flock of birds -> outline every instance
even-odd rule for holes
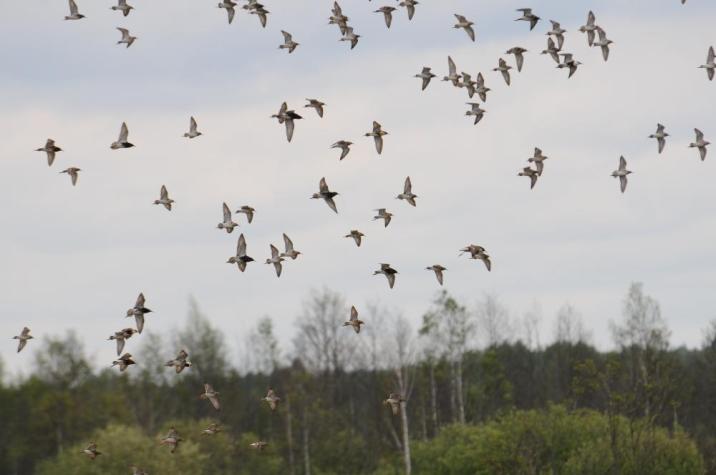
[[[464,115],[474,117],[474,125],[484,118],[488,89],[482,71],[473,79],[467,72],[460,72],[452,58],[448,55],[448,73],[442,80],[467,91],[470,100],[477,94],[481,102],[467,102],[470,108]],[[111,363],[122,372],[135,363],[131,353],[123,353],[126,341],[136,334],[141,334],[145,324],[145,316],[152,311],[145,306],[145,296],[140,293],[133,307],[127,310],[126,317],[134,317],[136,329],[129,327],[116,332],[108,338],[116,342],[117,359]],[[571,78],[581,64],[572,53],[563,52],[566,31],[557,21],[551,20],[551,29],[546,32],[547,46],[540,54],[548,55],[556,62],[559,69],[568,69]],[[601,48],[603,60],[607,62],[613,41],[607,38],[606,32],[597,22],[593,12],[589,10],[586,23],[577,30],[586,34],[588,46]],[[283,264],[287,259],[296,260],[302,253],[295,248],[289,236],[283,233],[284,252],[270,243],[271,256],[264,261],[273,266],[277,276],[281,276]],[[361,36],[354,31],[338,2],[334,3],[328,23],[338,25],[341,35],[340,41],[348,41],[352,49],[356,47]],[[548,157],[536,146],[533,155],[518,175],[528,177],[532,189],[544,172],[544,162]],[[283,102],[277,113],[271,116],[284,126],[287,140],[291,142],[295,128],[295,121],[304,118]],[[243,232],[238,239],[235,255],[228,258],[227,263],[236,265],[242,273],[254,259],[247,254],[247,244]],[[334,199],[339,192],[331,191],[324,177],[320,179],[318,192],[311,195],[312,199],[323,200],[332,211],[339,213]],[[461,249],[461,253],[467,253],[471,259],[483,261],[487,270],[491,271],[491,259],[484,247],[473,243]],[[384,138],[388,134],[379,122],[373,121],[372,129],[363,135],[373,138],[376,151],[379,155],[383,152]],[[229,205],[222,203],[222,220],[216,227],[230,234],[238,225]],[[257,0],[248,0],[242,9],[259,18],[262,27],[266,27],[268,11]],[[183,349],[165,365],[174,368],[177,374],[192,366],[188,352]],[[122,122],[117,140],[111,143],[110,148],[115,150],[135,147],[128,139],[129,133],[127,124]],[[464,30],[472,42],[476,39],[474,23],[461,14],[455,14],[456,22],[453,28]],[[626,191],[628,171],[626,159],[622,156],[612,176],[619,178],[621,192]],[[410,177],[406,177],[402,192],[395,197],[405,201],[414,208],[417,204]],[[53,165],[57,153],[64,151],[48,138],[44,146],[35,150],[46,154],[49,167]],[[208,382],[199,398],[208,400],[215,410],[220,411],[219,393]],[[514,57],[517,73],[523,71],[526,49],[516,45],[504,53]],[[700,130],[695,128],[695,141],[688,146],[698,149],[701,160],[706,158],[708,142]],[[398,271],[387,263],[382,263],[374,275],[385,275],[390,289],[394,286]],[[516,10],[522,15],[514,20],[528,22],[532,31],[541,19],[529,7]],[[160,443],[170,446],[172,454],[183,440],[173,426]],[[712,81],[716,68],[714,48],[709,47],[706,63],[698,67],[706,70],[708,79]],[[166,187],[162,184],[159,198],[153,202],[171,212],[174,203]],[[506,84],[511,85],[511,67],[504,58],[498,58],[498,66],[492,71],[499,72]],[[648,137],[657,140],[659,153],[663,152],[668,135],[663,124],[658,124],[656,132]],[[349,318],[344,324],[359,333],[364,322],[359,319],[357,309],[352,305]],[[384,403],[397,415],[404,400],[400,394],[390,393]],[[421,79],[421,89],[425,90],[436,76],[428,66],[413,77]],[[287,31],[281,30],[285,42],[278,46],[292,54],[299,45]],[[323,118],[326,103],[312,97],[303,107],[315,110],[319,118]],[[347,157],[354,142],[342,139],[330,146],[341,150],[339,162]],[[18,340],[17,352],[21,352],[32,337],[29,327],[24,327],[19,336],[12,337]],[[282,400],[270,387],[263,399],[273,412]],[[227,11],[229,25],[233,21],[237,4],[232,0],[223,0],[217,6]],[[383,6],[374,11],[383,15],[386,27],[391,28],[395,7]],[[137,39],[125,28],[117,27],[122,36],[118,43],[131,47]],[[415,15],[417,0],[399,0],[399,6],[406,8],[409,21]],[[448,269],[438,263],[425,268],[434,273],[439,285],[443,285],[443,273]],[[84,18],[74,0],[69,0],[70,13],[64,20],[79,20]],[[382,220],[386,228],[394,215],[385,208],[379,208],[373,220]],[[190,117],[189,131],[183,137],[194,139],[202,135],[194,117]],[[134,8],[124,0],[119,0],[111,9],[121,12],[125,18]],[[248,224],[252,223],[256,210],[249,205],[243,205],[234,213],[245,214]],[[359,248],[365,234],[354,228],[344,238],[351,238]],[[60,172],[69,174],[73,186],[77,185],[80,168],[70,167]],[[95,443],[90,443],[83,453],[93,460],[100,454]],[[202,434],[212,435],[221,431],[219,424],[211,424]],[[259,439],[250,446],[261,451],[268,445]],[[134,475],[146,473],[133,464]]]

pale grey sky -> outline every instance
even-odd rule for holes
[[[301,303],[312,288],[330,287],[360,309],[372,299],[399,310],[416,324],[439,287],[425,267],[438,262],[446,267],[445,288],[471,306],[486,292],[495,292],[517,317],[539,301],[543,314],[542,340],[550,339],[554,312],[567,300],[580,310],[598,345],[609,346],[608,320],[620,317],[622,299],[631,281],[644,281],[646,292],[658,299],[673,331],[672,344],[699,345],[702,330],[716,314],[716,222],[713,211],[716,154],[701,162],[696,151],[687,148],[696,126],[716,143],[715,86],[697,66],[704,62],[709,45],[716,43],[713,26],[716,5],[706,0],[610,1],[422,1],[411,23],[401,8],[388,31],[375,9],[392,1],[346,0],[340,3],[362,39],[353,51],[327,21],[333,1],[266,0],[270,12],[267,29],[240,9],[232,26],[213,0],[131,1],[136,8],[127,19],[109,9],[113,2],[77,0],[86,20],[65,22],[65,1],[9,2],[0,21],[3,71],[0,77],[3,219],[0,315],[7,340],[0,353],[10,371],[31,361],[34,341],[18,356],[9,338],[27,324],[37,337],[76,328],[97,362],[112,361],[114,346],[106,336],[130,323],[122,317],[141,289],[152,309],[146,328],[162,333],[182,323],[191,294],[233,345],[263,314],[272,316],[287,351]],[[425,65],[441,76],[447,72],[447,55],[473,76],[482,71],[490,88],[485,119],[476,127],[465,115],[467,94],[435,79],[424,93],[414,75]],[[545,47],[548,19],[559,20],[568,31],[564,49],[584,63],[572,79],[539,52]],[[590,8],[615,44],[607,64],[578,30]],[[304,255],[286,264],[280,280],[263,261],[269,254],[269,243],[281,244],[281,232],[287,232]],[[258,210],[254,222],[229,235],[216,229],[224,200],[234,209],[249,203]],[[528,48],[524,69],[508,88],[493,69],[506,49],[518,45]],[[516,176],[537,145],[549,156],[542,179],[531,192],[526,178]],[[285,100],[303,116],[289,145],[282,127],[269,118]],[[249,254],[258,260],[243,274],[227,263],[241,231],[247,236]],[[482,243],[493,257],[493,272],[457,254],[466,243]],[[322,203],[309,199],[322,175],[337,192],[338,216]],[[362,137],[377,119],[389,133],[382,156],[376,155],[371,138]],[[625,195],[611,176],[623,154],[633,172]],[[50,136],[64,149],[51,169],[37,149]],[[477,43],[453,28],[455,12],[476,22]],[[390,262],[400,273],[392,291],[383,277],[370,275],[380,262]],[[134,149],[110,151],[122,121],[127,121]],[[419,207],[395,200],[406,175],[411,176]],[[648,138],[659,121],[671,135],[661,156]],[[544,19],[531,33],[514,8],[530,6]],[[177,203],[171,213],[151,204],[164,183]],[[302,106],[304,97],[317,97],[328,103],[323,120]],[[343,163],[329,146],[341,138],[357,143]],[[377,207],[386,207],[396,215],[387,230],[371,219]],[[278,49],[283,28],[301,44],[291,56]],[[140,37],[129,50],[117,45],[119,25]],[[205,135],[190,142],[182,137],[193,114]],[[83,168],[76,189],[59,171],[69,166]],[[361,249],[342,236],[356,227],[367,235]]]

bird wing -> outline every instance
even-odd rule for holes
[[[658,140],[658,151],[660,154],[663,150],[665,146],[665,139],[662,137],[660,137],[656,140]]]
[[[622,156],[620,157],[619,166],[619,170],[621,171],[626,169],[626,161],[624,157]]]
[[[587,25],[589,26],[593,26],[595,23],[595,17],[594,13],[590,10],[588,13]]]
[[[474,43],[475,40],[475,33],[473,28],[471,27],[473,26],[465,26],[464,29],[470,38]]]
[[[449,74],[450,76],[454,76],[456,73],[456,66],[454,62],[450,56],[448,56]]]
[[[374,140],[376,149],[378,154],[382,154],[383,144],[383,140],[382,136],[378,135],[374,136]]]
[[[125,344],[125,340],[123,338],[119,338],[117,339],[116,340],[116,345],[117,355],[119,356],[124,348]]]
[[[625,190],[627,185],[627,177],[625,176],[620,176],[620,187],[622,194]]]
[[[280,107],[278,115],[282,115],[286,113],[287,109],[287,103],[285,102],[283,102]]]
[[[137,313],[133,316],[135,316],[135,320],[138,332],[139,333],[141,334],[144,324],[144,315],[141,313]]]
[[[125,40],[129,37],[129,30],[125,28],[117,27],[116,29],[120,31],[122,35],[122,39]],[[125,139],[126,141],[126,138]]]
[[[325,201],[329,207],[331,209],[336,213],[338,213],[336,205],[334,200],[332,199],[334,198],[324,198]]]
[[[273,265],[274,265],[277,276],[279,278],[282,272],[282,266],[281,262],[274,262]]]
[[[322,177],[319,183],[319,191],[322,193],[328,192],[329,190],[327,184],[325,180],[325,177]]]
[[[78,14],[78,8],[74,0],[69,0],[69,7],[71,15],[75,15]]]
[[[194,133],[195,132],[197,131],[197,123],[193,116],[191,116],[190,119],[190,132]]]
[[[283,234],[283,238],[285,246],[285,252],[288,253],[292,253],[294,249],[293,243],[292,242],[290,238],[284,233]]]
[[[710,63],[714,63],[716,56],[713,45],[709,49],[707,57],[707,62]]]
[[[606,41],[606,32],[599,26],[597,26],[596,29],[597,33],[601,42]]]
[[[223,218],[224,222],[228,222],[227,223],[231,221],[232,214],[227,204],[224,202],[222,206],[223,210]]]
[[[457,18],[458,22],[463,23],[467,22],[467,18],[462,15],[456,14],[453,15]]]
[[[409,176],[407,177],[406,178],[404,184],[404,194],[411,194],[412,190],[412,186],[411,181]]]
[[[391,273],[387,273],[386,275],[389,285],[389,287],[392,289],[394,287],[395,279],[395,274]]]
[[[142,294],[144,293],[140,293],[137,298],[136,300],[135,307],[133,308],[138,309],[143,308],[145,304],[145,296]]]
[[[119,142],[126,142],[128,138],[128,130],[127,126],[125,122],[123,122],[120,129],[119,140]]]
[[[358,313],[354,305],[351,307],[350,316],[350,321],[356,321],[358,318]]]
[[[31,330],[27,327],[25,327],[22,329],[21,336],[23,337],[27,337],[29,335],[30,331]]]
[[[277,248],[272,244],[270,244],[271,253],[272,259],[277,259],[279,255],[279,252]]]
[[[160,192],[160,197],[162,200],[166,200],[168,197],[168,192],[165,186],[166,185],[162,185]]]
[[[292,139],[295,127],[294,120],[290,118],[285,120],[286,131],[286,135],[289,143]]]
[[[284,38],[285,43],[291,43],[292,39],[292,35],[289,33],[283,30],[281,30],[281,32]]]
[[[696,137],[696,141],[699,142],[703,140],[704,136],[703,132],[698,129],[694,129]]]

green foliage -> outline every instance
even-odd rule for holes
[[[654,428],[634,445],[619,443],[620,456],[617,463],[611,454],[610,441],[610,421],[606,416],[594,411],[584,410],[569,412],[564,406],[550,406],[547,410],[515,411],[481,426],[465,425],[452,425],[443,428],[439,436],[428,442],[414,444],[413,454],[416,473],[428,473],[438,475],[479,474],[603,474],[607,473],[634,474],[705,474],[703,462],[695,444],[680,430],[672,436],[665,429]],[[627,418],[620,417],[616,420],[618,437],[626,440],[632,428]]]

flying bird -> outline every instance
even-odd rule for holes
[[[67,173],[71,178],[72,185],[75,186],[77,182],[78,176],[78,172],[82,170],[81,169],[76,167],[70,167],[58,173]]]
[[[493,69],[493,71],[498,71],[501,73],[504,80],[509,87],[511,82],[509,70],[512,69],[511,66],[507,65],[506,61],[499,57],[498,67]]]
[[[121,126],[119,135],[118,140],[112,143],[110,148],[114,150],[118,149],[134,147],[132,143],[128,142],[128,130],[127,126],[124,121]]]
[[[479,245],[471,244],[462,249],[461,248],[461,253],[470,253],[470,258],[477,260],[482,260],[486,267],[488,271],[491,271],[491,263],[490,256],[486,252],[485,248]]]
[[[350,147],[353,143],[349,141],[341,140],[340,140],[336,142],[329,148],[340,148],[341,150],[341,154],[339,160],[339,161],[342,160],[347,156],[350,151]]]
[[[323,199],[328,206],[336,213],[338,213],[336,205],[333,198],[340,193],[330,191],[324,177],[322,177],[319,183],[319,193],[314,193],[311,197],[311,199]]]
[[[431,72],[431,68],[429,67],[423,67],[421,73],[415,75],[414,77],[423,79],[422,80],[422,86],[421,90],[425,90],[433,77],[437,76]]]
[[[272,244],[270,244],[271,256],[270,258],[266,259],[265,264],[273,264],[276,272],[277,277],[280,277],[282,270],[282,265],[281,263],[284,259],[280,255],[278,249]]]
[[[437,264],[425,268],[427,269],[425,270],[429,270],[434,272],[437,280],[442,287],[443,284],[443,272],[447,269],[441,265]]]
[[[278,113],[271,116],[272,118],[276,118],[280,124],[283,123],[285,124],[287,140],[291,142],[293,136],[294,130],[294,120],[301,119],[303,117],[296,113],[292,110],[288,110],[287,103],[283,102]]]
[[[479,103],[475,102],[469,102],[465,104],[472,106],[470,110],[466,111],[465,116],[475,116],[474,125],[481,121],[487,111],[481,108]]]
[[[468,93],[469,98],[473,97],[476,91],[475,87],[477,83],[472,79],[470,74],[462,72],[462,82],[457,86],[466,89]]]
[[[544,168],[544,161],[550,157],[545,156],[540,148],[535,147],[533,156],[528,159],[528,162],[534,163],[537,172],[540,177],[542,173]]]
[[[214,435],[222,431],[218,424],[214,423],[211,423],[207,428],[202,431],[202,435],[210,435],[208,436]]]
[[[224,202],[222,205],[223,217],[223,221],[217,224],[217,229],[225,229],[227,233],[231,233],[235,227],[240,226],[232,220],[232,214],[227,204]]]
[[[281,400],[281,398],[277,396],[274,390],[269,386],[266,396],[262,400],[266,402],[269,406],[272,412],[276,410]]]
[[[267,23],[267,16],[270,12],[264,8],[261,4],[257,3],[253,4],[258,6],[254,8],[249,8],[249,13],[252,14],[257,15],[261,24],[264,29]],[[246,4],[243,8],[247,8]]]
[[[669,134],[665,132],[665,126],[659,123],[657,125],[657,129],[655,133],[650,135],[649,138],[653,138],[657,139],[658,143],[658,153],[661,154],[665,146],[665,138],[669,136]]]
[[[291,239],[283,232],[283,241],[284,239],[285,251],[279,256],[290,258],[294,260],[303,253],[294,249],[294,245]]]
[[[518,176],[526,176],[530,178],[530,189],[533,189],[537,181],[539,175],[538,171],[533,169],[528,166],[529,167],[524,167],[521,172],[518,173]]]
[[[351,45],[351,51],[358,43],[359,39],[361,35],[355,33],[352,27],[347,26],[344,28],[343,37],[338,41],[349,41]]]
[[[443,81],[448,81],[452,82],[453,86],[458,87],[460,81],[460,77],[457,73],[457,69],[455,64],[451,56],[448,56],[448,68],[449,70],[448,75],[443,77]]]
[[[557,40],[557,45],[559,50],[563,47],[565,36],[564,38],[564,33],[568,32],[561,27],[560,23],[550,19],[552,25],[552,29],[545,34],[549,36],[554,36]]]
[[[695,138],[696,138],[695,142],[689,144],[689,148],[698,148],[700,155],[702,161],[704,161],[706,157],[707,153],[706,147],[711,144],[704,139],[704,134],[698,129],[694,129],[695,133]]]
[[[591,9],[588,13],[587,22],[585,25],[579,27],[579,31],[583,33],[587,33],[587,40],[590,47],[593,45],[595,38],[595,33],[597,26],[595,22],[595,16]]]
[[[30,329],[28,327],[24,327],[19,335],[12,338],[18,340],[17,354],[27,345],[27,341],[34,338],[30,333]]]
[[[357,230],[351,230],[350,233],[344,236],[346,238],[352,238],[357,246],[358,247],[362,246],[361,245],[362,239],[365,235],[361,232]]]
[[[221,410],[220,409],[220,405],[218,397],[219,392],[215,391],[210,384],[204,383],[204,393],[200,394],[200,399],[204,399],[208,400],[217,411]]]
[[[117,44],[126,44],[126,48],[129,48],[137,38],[138,37],[130,35],[129,30],[125,28],[117,27],[116,29],[121,32],[122,36],[122,37],[118,42],[117,40]]]
[[[94,460],[97,456],[103,454],[97,450],[97,444],[93,442],[90,442],[86,448],[82,450],[82,453],[86,455],[90,460]]]
[[[181,373],[185,368],[193,366],[189,359],[189,356],[185,349],[181,349],[176,358],[168,361],[165,364],[165,366],[170,367],[174,367],[176,374]]]
[[[135,320],[138,333],[142,332],[144,324],[144,318],[146,314],[152,312],[152,310],[145,307],[145,297],[143,293],[140,293],[137,298],[134,307],[127,310],[125,318],[135,317]]]
[[[392,268],[390,264],[382,263],[380,270],[376,270],[373,275],[378,275],[383,274],[387,278],[389,287],[391,290],[394,286],[395,280],[395,275],[399,272]]]
[[[222,0],[222,2],[218,3],[218,8],[222,8],[226,9],[228,17],[228,23],[231,24],[234,18],[235,14],[235,8],[237,5],[237,3],[231,0]]]
[[[486,102],[487,98],[487,93],[492,89],[485,87],[485,81],[483,76],[481,72],[476,76],[475,87],[475,91],[483,102]]]
[[[264,441],[256,441],[248,445],[252,448],[259,451],[263,451],[268,445],[268,443]]]
[[[167,210],[171,211],[174,200],[169,198],[167,189],[165,185],[162,185],[160,192],[160,199],[154,201],[153,204],[157,205],[162,204]]]
[[[172,426],[170,430],[166,436],[160,440],[160,445],[167,445],[171,447],[170,453],[174,454],[180,443],[183,439],[179,435],[178,431]]]
[[[52,165],[54,161],[56,152],[63,151],[60,147],[55,146],[55,141],[48,138],[44,147],[36,149],[35,151],[45,152],[47,156],[48,166]]]
[[[552,38],[547,38],[547,48],[539,54],[549,54],[552,59],[558,64],[560,63],[559,54],[562,48],[557,48]]]
[[[403,0],[399,2],[399,6],[407,8],[408,18],[411,21],[415,13],[415,7],[419,2],[416,0]]]
[[[236,255],[231,257],[227,260],[227,263],[236,264],[241,272],[245,271],[247,263],[255,260],[246,254],[246,242],[243,233],[238,238],[237,246]]]
[[[373,127],[372,131],[364,134],[366,136],[373,136],[376,150],[379,155],[382,153],[383,147],[383,136],[388,134],[388,132],[382,130],[382,126],[377,121],[373,121]]]
[[[351,326],[357,334],[360,333],[361,325],[365,324],[362,320],[358,319],[358,313],[354,305],[351,308],[349,321],[344,322],[342,326]]]
[[[515,21],[526,21],[530,23],[530,30],[533,30],[536,25],[541,18],[532,13],[532,8],[521,8],[516,10],[523,13],[522,17],[515,19]]]
[[[79,13],[77,4],[76,4],[74,0],[69,0],[69,3],[70,15],[63,18],[66,20],[78,20],[84,18],[85,16]]]
[[[455,14],[453,15],[457,18],[457,22],[454,26],[455,29],[459,29],[462,28],[467,34],[474,43],[475,39],[475,33],[473,28],[474,22],[467,20],[463,15]]]
[[[415,200],[418,196],[412,193],[412,184],[409,175],[404,182],[404,189],[402,193],[396,196],[396,199],[405,200],[414,207],[417,205]]]
[[[183,136],[187,138],[192,139],[202,135],[202,133],[197,130],[197,123],[193,116],[191,116],[190,119],[190,128],[189,132],[185,133],[184,134]]]
[[[117,357],[121,354],[125,346],[125,342],[130,338],[136,333],[138,333],[138,331],[132,328],[126,328],[114,333],[107,340],[116,340],[116,345]]]
[[[136,364],[132,357],[131,353],[125,353],[116,360],[112,362],[112,367],[117,366],[119,367],[120,372],[124,372],[130,365]]]
[[[307,98],[308,104],[304,105],[304,108],[308,107],[313,108],[314,108],[320,118],[323,118],[324,113],[324,109],[325,103],[321,102],[320,100]]]
[[[373,220],[377,220],[382,219],[384,220],[384,227],[387,227],[391,221],[393,214],[389,212],[384,208],[380,208],[382,209],[378,209],[374,210],[377,211],[378,215],[373,217]]]
[[[627,175],[631,174],[632,172],[626,169],[627,163],[624,157],[621,155],[619,163],[619,168],[612,172],[612,177],[618,177],[620,181],[620,189],[623,194],[627,186]]]
[[[249,225],[252,221],[254,216],[255,210],[253,207],[247,205],[243,205],[240,209],[236,211],[237,214],[242,213],[242,214],[246,214]]]
[[[517,46],[511,48],[504,53],[507,54],[511,54],[515,56],[516,64],[518,72],[521,72],[523,66],[524,60],[524,53],[527,52],[527,49]]]
[[[596,29],[600,40],[594,42],[592,46],[597,46],[601,47],[602,54],[604,61],[608,60],[610,50],[608,46],[614,42],[606,37],[606,33],[601,27],[597,26]]]
[[[279,46],[279,49],[287,49],[289,54],[293,52],[299,44],[293,40],[291,34],[283,30],[280,30],[284,38],[284,43]]]
[[[573,58],[573,54],[569,53],[559,53],[559,55],[563,57],[563,62],[558,64],[556,68],[569,68],[569,73],[568,78],[571,78],[578,68],[582,63],[578,61]]]
[[[387,399],[384,400],[383,403],[391,408],[392,413],[394,416],[399,415],[400,411],[401,402],[406,401],[399,394],[395,393],[390,393]]]
[[[384,6],[379,8],[379,9],[374,11],[374,13],[381,13],[383,14],[385,23],[388,29],[389,29],[392,23],[392,12],[396,10],[396,8],[394,7],[388,6]]]
[[[116,6],[112,6],[111,9],[117,11],[121,11],[124,17],[128,16],[130,12],[134,7],[131,6],[127,4],[127,0],[118,0],[118,4]]]
[[[706,63],[698,67],[701,68],[706,69],[709,80],[713,80],[714,76],[714,72],[716,69],[716,64],[715,59],[716,57],[713,46],[710,46],[707,55],[707,59]]]

